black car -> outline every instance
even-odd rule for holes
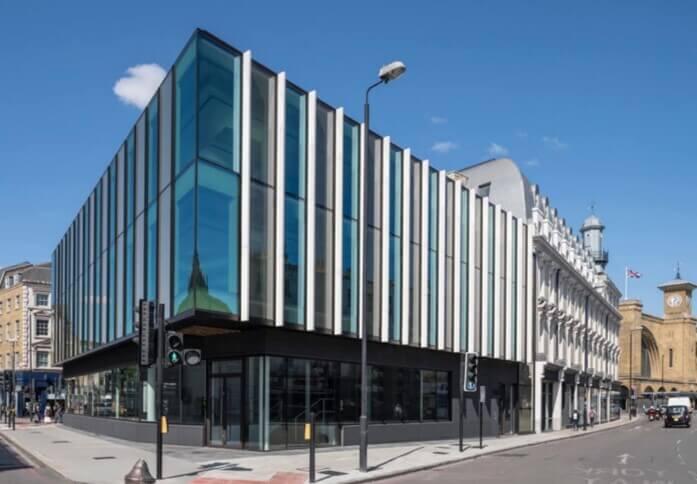
[[[684,425],[689,428],[691,423],[691,419],[689,410],[686,406],[678,405],[673,406],[667,406],[665,412],[664,425],[667,429],[667,427],[672,427],[678,425]]]

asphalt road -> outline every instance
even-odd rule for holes
[[[5,440],[0,437],[0,483],[5,484],[60,484],[69,482],[51,470],[44,467],[35,465],[25,458]]]
[[[581,437],[506,452],[390,479],[383,482],[398,484],[430,482],[446,483],[532,484],[697,484],[697,422],[690,428],[663,428],[662,422],[648,422],[645,416],[636,421],[618,428]]]

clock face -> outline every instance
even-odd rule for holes
[[[667,302],[668,306],[675,308],[675,307],[679,306],[682,302],[682,297],[679,295],[673,295],[668,297]]]

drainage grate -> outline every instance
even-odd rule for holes
[[[69,441],[65,440],[55,440],[57,441],[52,441],[52,443],[57,444],[61,444],[70,443]]]
[[[522,458],[527,456],[529,454],[521,453],[498,453],[500,454],[495,454],[492,456],[497,457],[513,457]]]
[[[101,456],[97,457],[93,457],[94,460],[104,460],[115,459],[115,456]]]
[[[434,453],[432,454],[441,455],[448,455],[449,453],[450,452],[435,451],[431,453]]]

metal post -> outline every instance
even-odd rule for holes
[[[162,418],[164,414],[163,397],[163,371],[164,349],[164,339],[165,335],[164,326],[164,304],[155,304],[155,319],[158,325],[156,376],[156,405],[157,411],[156,434],[156,479],[162,479],[163,442],[162,425]]]
[[[33,331],[32,324],[32,312],[30,309],[28,313],[29,317],[29,364],[30,386],[31,395],[30,398],[30,416],[34,410],[35,406],[35,390],[33,370],[33,356],[32,335]]]
[[[13,402],[11,418],[12,422],[12,430],[15,430],[16,406],[17,406],[16,389],[16,375],[15,368],[16,364],[15,357],[15,345],[16,341],[14,339],[12,342],[12,398]]]
[[[586,296],[585,301],[585,311],[584,318],[585,322],[584,341],[584,381],[584,417],[583,430],[586,431],[587,427],[588,411],[587,413],[588,403],[588,357],[588,303],[590,297]]]
[[[459,449],[462,453],[464,449],[463,438],[464,440],[464,426],[463,405],[464,401],[463,394],[463,383],[460,386],[460,399],[459,406],[460,404],[459,413]],[[461,367],[462,369],[462,364]]]
[[[367,415],[368,401],[368,379],[367,356],[368,329],[365,323],[362,300],[363,300],[362,294],[359,294],[357,308],[358,323],[359,329],[362,329],[361,346],[361,399],[360,432],[359,467],[361,472],[368,472],[367,456],[368,436],[368,419]],[[364,116],[364,125],[365,133],[364,138],[363,163],[364,167],[367,163],[369,148],[368,137],[369,139],[369,93],[375,87],[383,83],[382,79],[381,81],[375,83],[368,88],[365,93]],[[358,260],[363,261],[363,244],[365,216],[365,210],[359,210],[358,235]],[[359,200],[361,200],[360,208],[364,208],[364,204],[365,200],[362,200],[360,195],[364,192],[363,185],[362,167],[359,167],[358,174]],[[364,276],[359,270],[359,278]]]
[[[479,448],[483,450],[483,404],[480,399],[479,406]]]
[[[661,366],[661,387],[664,387],[664,359],[665,355],[663,353],[661,356],[662,365]],[[664,390],[665,392],[665,389]]]
[[[633,394],[633,384],[632,380],[633,368],[632,370],[633,359],[632,355],[633,351],[633,332],[630,327],[630,339],[629,360],[630,358],[629,367],[629,420],[633,419],[632,418]]]
[[[310,448],[309,455],[309,482],[312,483],[316,482],[315,473],[315,453],[316,449],[315,430],[315,412],[310,412],[310,438],[309,444]]]

